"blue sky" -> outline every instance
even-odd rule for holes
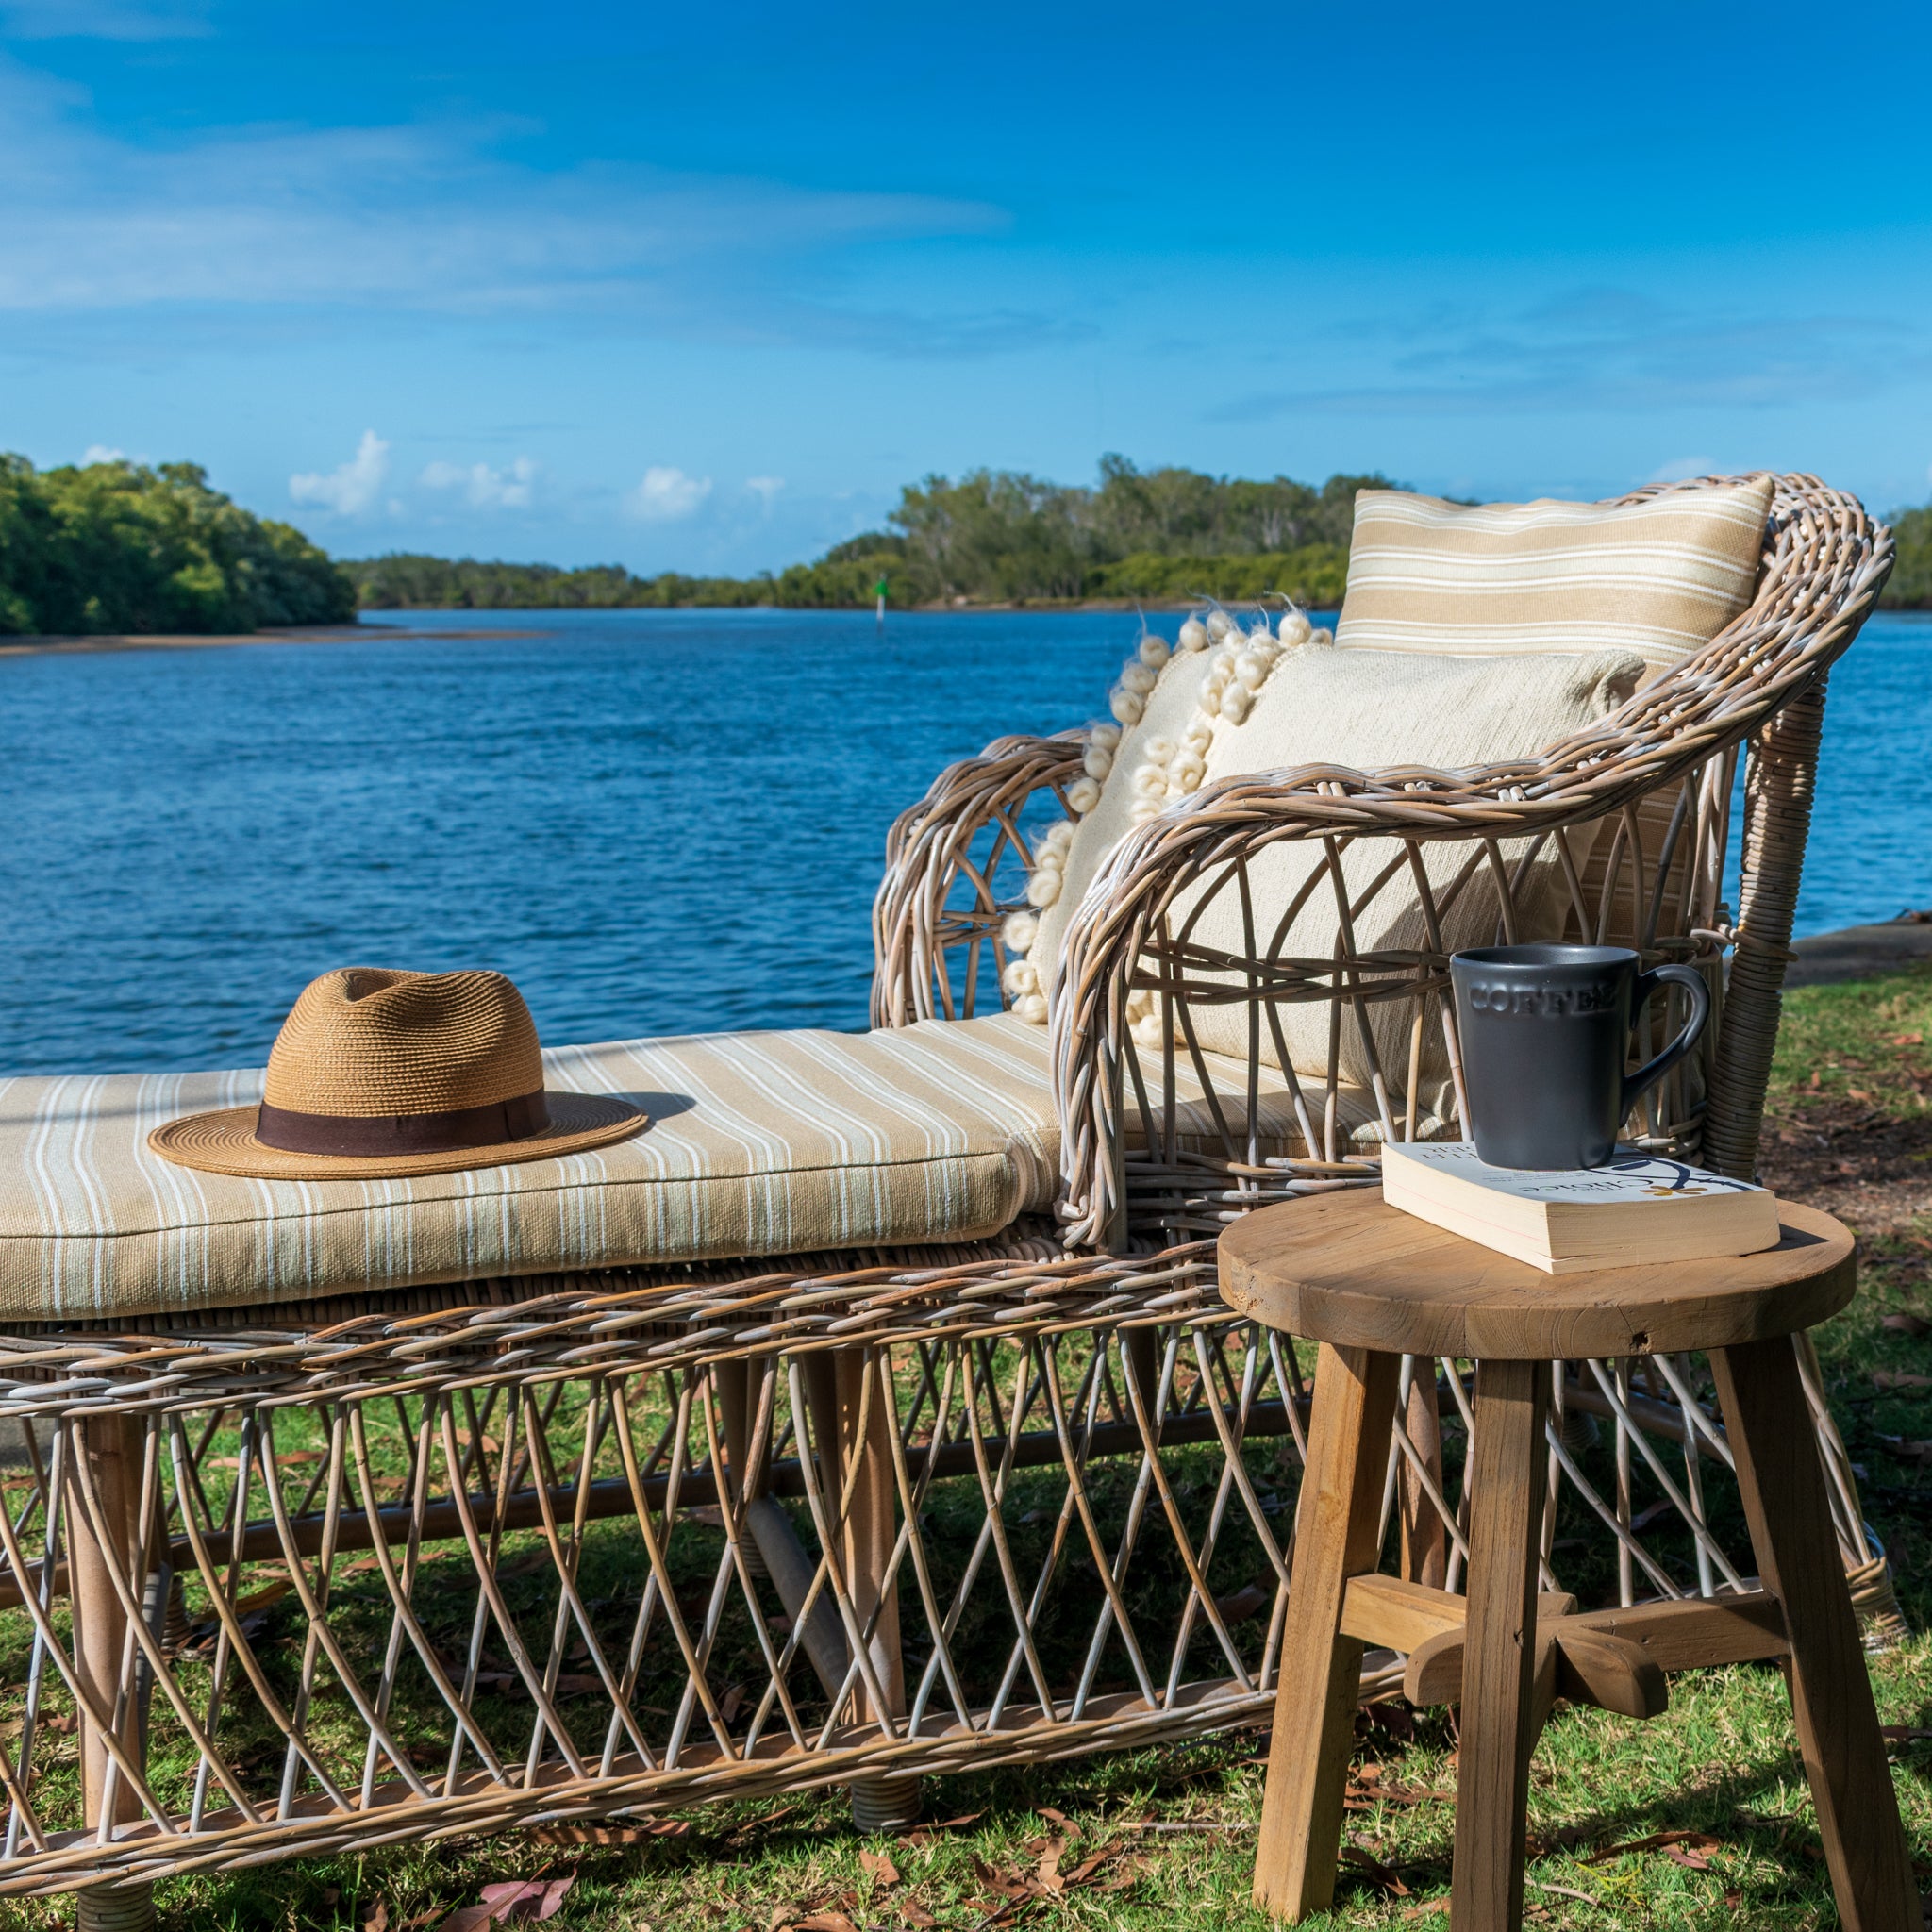
[[[1932,496],[1932,176],[1924,158],[1932,8],[1673,5],[1579,7],[1026,6],[365,4],[365,0],[0,0],[0,443],[50,464],[96,449],[205,461],[218,485],[348,555],[393,548],[734,572],[784,564],[879,521],[907,479],[986,463],[1086,481],[1102,451],[1247,475],[1379,469],[1417,486],[1488,496],[1603,493],[1657,475],[1763,465],[1815,470],[1885,508]]]

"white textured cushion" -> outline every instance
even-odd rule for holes
[[[1205,791],[1224,779],[1319,763],[1367,772],[1399,765],[1457,770],[1534,755],[1616,708],[1645,675],[1643,660],[1630,651],[1463,658],[1307,646],[1284,658],[1262,689],[1246,722],[1220,729],[1208,753]],[[1275,926],[1324,855],[1318,841],[1274,845],[1247,864],[1258,947],[1289,957],[1326,960],[1334,952],[1341,923],[1332,882],[1323,881],[1274,948]],[[1361,951],[1424,949],[1428,943],[1419,898],[1406,871],[1385,885],[1360,914],[1354,937]],[[1558,860],[1547,846],[1519,897],[1519,941],[1557,938],[1567,908]],[[1278,1006],[1291,1064],[1307,1075],[1325,1073],[1330,1048],[1330,1008],[1325,1001]],[[1446,950],[1493,940],[1500,898],[1486,869],[1462,890],[1443,923]],[[1220,952],[1246,955],[1240,897],[1233,888],[1215,893],[1192,928],[1192,941]],[[1408,1048],[1409,1003],[1400,1000],[1370,1008],[1376,1048],[1391,1084],[1403,1076]],[[1238,1005],[1190,1008],[1198,1040],[1218,1053],[1247,1053],[1248,1008]],[[1401,849],[1386,839],[1357,841],[1341,861],[1352,906]],[[1422,847],[1432,894],[1440,894],[1481,848],[1468,842],[1432,842]],[[1424,1034],[1424,1106],[1447,1117],[1446,1064],[1438,1025]],[[1336,1067],[1342,1081],[1367,1086],[1372,1069],[1354,1017],[1344,1014]],[[1504,841],[1505,859],[1514,860],[1529,841]],[[1176,912],[1172,929],[1178,938],[1187,912]],[[1212,882],[1185,902],[1191,912]]]

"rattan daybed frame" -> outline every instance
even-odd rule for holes
[[[1412,1128],[1424,1029],[1454,1041],[1439,949],[1357,950],[1370,894],[1341,895],[1342,948],[1332,960],[1285,958],[1263,931],[1242,958],[1203,948],[1175,909],[1206,879],[1245,895],[1249,861],[1278,841],[1322,841],[1324,891],[1354,841],[1387,841],[1377,890],[1418,891],[1432,921],[1453,901],[1419,863],[1424,841],[1461,841],[1508,908],[1527,834],[1563,861],[1574,929],[1701,967],[1721,1001],[1702,1051],[1651,1103],[1646,1138],[1739,1174],[1752,1172],[1811,801],[1827,672],[1874,607],[1892,544],[1855,500],[1801,475],[1778,480],[1757,600],[1714,642],[1594,728],[1523,763],[1475,773],[1302,771],[1224,783],[1130,834],[1072,921],[1051,1028],[1066,1186],[1058,1215],[976,1247],[506,1282],[0,1338],[0,1397],[22,1424],[22,1463],[0,1514],[6,1597],[32,1624],[17,1646],[20,1730],[1,1754],[0,1894],[83,1890],[83,1924],[143,1924],[153,1877],[442,1836],[846,1784],[861,1824],[903,1816],[921,1774],[1058,1757],[1267,1720],[1308,1396],[1293,1344],[1238,1319],[1217,1297],[1212,1235],[1253,1206],[1373,1179],[1372,1149],[1341,1133],[1335,1075],[1296,1094],[1303,1146],[1266,1141],[1257,1084],[1286,1001],[1318,999],[1366,1041],[1381,1132]],[[1724,1432],[1688,1358],[1557,1364],[1543,1550],[1550,1580],[1569,1569],[1558,1520],[1594,1524],[1623,1599],[1738,1586]],[[1079,770],[1073,736],[1004,739],[948,771],[891,829],[875,914],[874,1024],[966,1015],[997,1000],[1000,935],[1046,798]],[[1387,1508],[1408,1575],[1457,1584],[1468,1503],[1441,1453],[1470,1419],[1461,1363],[1411,1363],[1391,1451]],[[1191,1016],[1210,1001],[1247,1008],[1250,1089],[1211,1097],[1215,1133],[1183,1139],[1170,1094],[1181,1056],[1213,1091]],[[1848,1569],[1881,1619],[1890,1594],[1810,1359],[1804,1352]],[[1740,907],[1725,925],[1721,875],[1736,750],[1747,749]],[[1392,999],[1409,1014],[1406,1060],[1377,1056],[1367,1009]],[[1161,1002],[1167,1044],[1139,1050],[1124,1016],[1137,988]]]

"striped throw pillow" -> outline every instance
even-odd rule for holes
[[[1468,507],[1396,491],[1364,491],[1357,495],[1346,597],[1337,634],[1341,646],[1483,655],[1526,651],[1631,650],[1658,673],[1696,653],[1748,605],[1757,582],[1774,484],[1769,474],[1738,484],[1681,487],[1634,504],[1610,506],[1553,500]]]

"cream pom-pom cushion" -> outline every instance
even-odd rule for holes
[[[1146,749],[1150,743],[1176,743],[1197,712],[1200,694],[1209,675],[1210,651],[1181,649],[1170,658],[1144,696],[1138,722],[1125,724],[1096,798],[1075,825],[1065,850],[1057,897],[1041,907],[1027,958],[1040,995],[1051,994],[1065,927],[1088,888],[1114,848],[1135,823],[1136,775],[1147,763]],[[1022,1008],[1023,1015],[1044,1024],[1047,1004],[1042,996],[1038,1007]]]
[[[1469,657],[1340,648],[1295,652],[1262,688],[1245,723],[1219,730],[1208,754],[1204,793],[1224,779],[1320,764],[1365,772],[1400,765],[1456,771],[1534,755],[1607,714],[1631,694],[1645,675],[1644,659],[1629,651]],[[1318,883],[1277,944],[1275,928],[1324,853],[1319,841],[1275,844],[1247,860],[1258,950],[1302,960],[1332,958],[1341,924],[1333,881]],[[1239,888],[1215,875],[1177,905],[1170,922],[1174,938],[1226,954],[1248,956]],[[1360,914],[1354,936],[1359,951],[1426,949],[1429,941],[1416,889],[1406,872],[1382,886]],[[1519,941],[1559,938],[1569,906],[1558,857],[1546,844],[1517,899]],[[1330,1050],[1330,1004],[1322,1001],[1276,1003],[1291,1065],[1301,1074],[1325,1078]],[[1499,906],[1497,888],[1484,866],[1459,893],[1442,923],[1446,950],[1493,940]],[[1188,1008],[1195,1038],[1207,1049],[1243,1058],[1249,1051],[1249,1007],[1204,1004]],[[1410,1010],[1405,999],[1368,1008],[1377,1053],[1391,1085],[1406,1077]],[[1388,838],[1360,841],[1343,856],[1342,869],[1353,906],[1400,851]],[[1437,900],[1481,848],[1465,841],[1424,843],[1423,864]],[[1447,1118],[1446,1059],[1438,1024],[1424,1031],[1424,1105]],[[1368,1085],[1371,1068],[1356,1019],[1344,1012],[1335,1072],[1346,1083]],[[1505,860],[1513,863],[1531,841],[1502,841]],[[1588,828],[1571,835],[1573,856],[1582,865]],[[1274,1057],[1265,1022],[1260,1038],[1264,1058]]]

